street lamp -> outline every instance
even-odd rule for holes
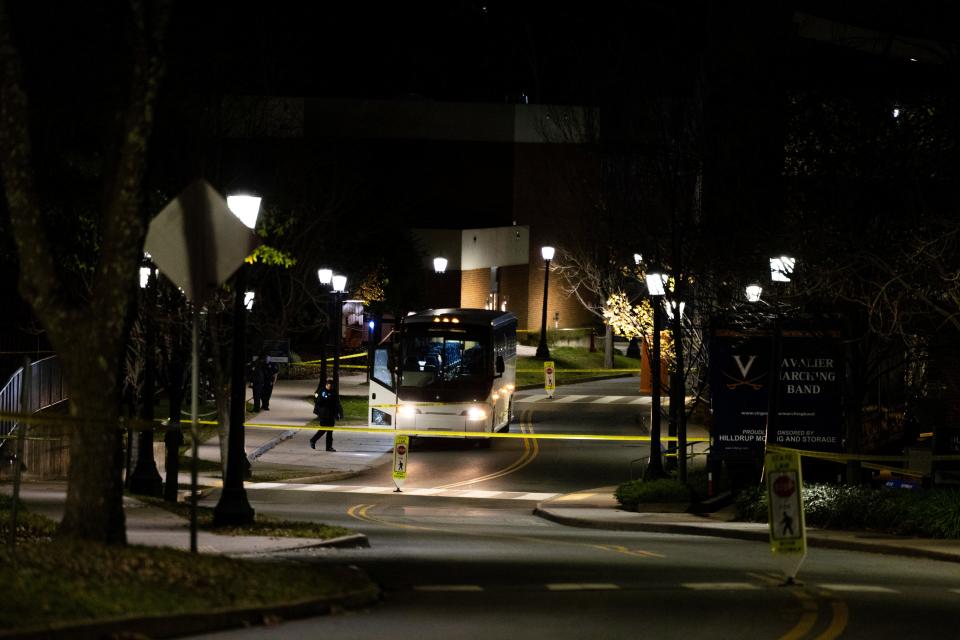
[[[554,247],[550,246],[543,246],[541,249],[541,255],[545,262],[544,285],[541,326],[539,342],[536,353],[536,358],[547,361],[550,357],[549,349],[547,343],[546,330],[548,299],[548,288],[550,261],[553,259],[555,252]]]
[[[443,257],[435,257],[433,260],[433,264],[435,273],[440,274],[446,273],[445,272],[448,264],[448,260]]]
[[[231,386],[227,460],[221,496],[214,510],[214,526],[245,524],[253,522],[254,510],[249,503],[242,481],[249,467],[244,448],[244,431],[246,388],[244,372],[246,356],[245,333],[246,329],[245,298],[246,265],[244,264],[237,270],[234,283],[235,291],[233,322],[233,341],[231,369]],[[254,230],[260,209],[261,197],[237,194],[227,196],[227,206],[244,225]]]
[[[245,309],[249,311],[252,310],[256,295],[254,291],[246,291],[244,295],[244,305]]]
[[[685,417],[685,402],[684,365],[682,346],[682,321],[685,305],[684,301],[670,300],[665,302],[664,309],[672,328],[675,354],[674,370],[671,378],[670,391],[669,428],[669,435],[678,439],[668,447],[671,454],[675,454],[679,481],[685,483],[687,476],[687,447]]]
[[[796,263],[796,258],[785,256],[769,258],[771,277],[772,282],[791,282],[790,276],[794,271]]]
[[[320,378],[320,383],[317,387],[322,388],[327,379],[327,354],[329,322],[324,325],[322,333],[321,349]],[[318,269],[317,273],[320,284],[329,286],[332,282],[333,274],[333,270],[325,267]],[[326,298],[324,304],[329,312],[329,298]],[[329,320],[329,313],[326,318]]]
[[[140,418],[147,423],[152,422],[154,418],[156,328],[155,318],[156,310],[157,272],[153,266],[146,265],[139,268],[140,287],[144,293],[143,301],[145,310],[143,317],[145,338],[144,345],[144,369],[141,395]],[[137,459],[130,477],[130,491],[136,494],[154,496],[161,496],[163,492],[163,481],[157,468],[153,453],[154,437],[153,428],[144,426],[138,433],[137,445]]]
[[[339,394],[339,366],[342,331],[342,295],[346,289],[347,276],[341,275],[334,275],[332,278],[332,289],[335,295],[335,324],[336,330],[334,350],[333,386],[336,393]]]
[[[761,299],[762,289],[761,285],[753,284],[745,287],[745,292],[747,301],[752,303],[759,302]]]
[[[651,416],[650,439],[650,460],[645,474],[648,479],[656,479],[664,475],[661,453],[661,330],[660,298],[665,295],[664,284],[665,276],[658,272],[654,271],[646,273],[646,281],[649,295],[651,299],[651,306],[653,317],[653,355],[650,362],[651,380]]]

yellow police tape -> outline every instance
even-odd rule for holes
[[[363,426],[321,427],[315,423],[303,425],[281,425],[268,423],[246,422],[245,427],[292,430],[316,430],[322,428],[333,431],[428,436],[556,440],[650,442],[650,436],[586,434],[490,433],[447,430],[411,430]],[[866,462],[908,462],[908,456],[852,454],[845,454],[813,451],[769,445],[766,450],[785,452],[796,452],[801,456],[817,458],[837,462],[857,461]],[[97,421],[66,415],[47,416],[36,414],[25,416],[20,414],[0,413],[0,420],[9,420],[24,424],[89,424]],[[116,426],[123,429],[167,429],[169,425],[166,420],[147,421],[139,419],[121,419]],[[960,461],[960,454],[939,454],[927,457],[932,461]],[[710,442],[710,437],[690,437],[686,437],[687,443]],[[674,442],[679,440],[674,436],[661,436],[661,442]],[[219,421],[197,420],[200,425],[219,425]],[[188,415],[179,425],[188,428],[192,421]],[[397,404],[371,405],[371,407],[395,408]],[[446,403],[418,403],[418,406],[429,405],[442,405]],[[909,471],[888,467],[892,472],[904,472]],[[14,439],[14,435],[4,435],[0,439]]]
[[[356,358],[365,357],[369,354],[362,352],[354,354],[347,355],[343,355],[338,358],[341,360]],[[292,362],[288,364],[292,364],[311,364],[320,363],[324,360],[320,359],[316,359],[314,360],[298,362]],[[334,358],[332,357],[326,358],[327,362],[333,362]]]
[[[637,373],[642,370],[638,368],[634,368],[624,369],[555,369],[555,373],[559,374],[562,373]],[[517,373],[543,373],[543,369],[516,369]]]
[[[795,452],[802,456],[837,462],[859,461],[866,462],[907,462],[909,458],[904,455],[878,455],[856,454],[846,454],[805,450],[774,445],[767,445],[766,449],[769,451],[786,452]],[[960,455],[944,454],[930,456],[929,459],[935,461],[960,461]]]
[[[299,426],[295,425],[280,425],[265,423],[257,423],[247,422],[244,427],[292,430],[309,430],[314,431],[320,429],[343,432],[348,432],[426,436],[522,439],[567,440],[630,441],[648,442],[651,436],[612,435],[600,434],[574,434],[504,433],[472,432],[460,430],[421,430],[399,429],[384,427],[345,426],[341,427],[322,427],[315,424]],[[710,438],[698,437],[688,437],[687,442],[706,442]],[[676,441],[678,437],[662,436],[661,440],[667,442]],[[217,425],[217,421],[200,421],[199,424]]]

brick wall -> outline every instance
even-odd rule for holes
[[[484,308],[488,298],[490,283],[490,268],[482,268],[478,269],[461,271],[460,307],[465,308]]]
[[[547,320],[547,328],[551,331],[554,327],[554,314],[559,312],[559,328],[593,327],[598,320],[579,303],[576,297],[565,292],[556,273],[551,273],[549,281]],[[531,331],[539,331],[541,324],[543,297],[544,271],[544,262],[540,254],[540,248],[537,244],[535,257],[531,249],[529,272],[529,294],[527,323],[526,328]]]
[[[506,297],[507,311],[514,313],[518,319],[518,329],[527,327],[528,305],[528,288],[529,266],[525,264],[502,267],[499,270],[499,285],[501,301]]]

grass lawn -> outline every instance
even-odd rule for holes
[[[588,349],[571,347],[554,347],[549,350],[557,370],[556,379],[558,385],[603,375],[603,354],[602,350],[590,354]],[[535,384],[542,385],[544,381],[543,368],[543,361],[533,357],[518,357],[517,387]],[[640,360],[636,358],[630,358],[614,353],[614,369],[633,369],[638,370],[640,366]],[[575,370],[589,370],[581,374]],[[640,372],[636,371],[632,375],[638,376]]]
[[[167,615],[236,607],[248,607],[324,597],[333,597],[357,592],[376,593],[376,586],[361,573],[346,567],[311,565],[309,572],[299,563],[245,560],[147,547],[110,547],[89,543],[50,541],[56,524],[36,514],[24,513],[21,506],[18,530],[18,544],[12,551],[6,544],[0,550],[0,580],[6,587],[0,603],[0,631],[20,630],[123,617]],[[10,500],[0,501],[0,533],[6,541],[9,531]]]
[[[369,402],[367,396],[340,396],[341,403],[344,413],[343,422],[349,424],[367,424],[368,420],[368,414]],[[303,398],[313,406],[314,402],[313,395]]]

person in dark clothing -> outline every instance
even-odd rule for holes
[[[272,393],[273,387],[278,376],[279,368],[277,364],[270,361],[265,352],[262,352],[254,363],[252,377],[253,401],[253,411],[258,412],[262,409],[266,411],[269,410],[269,404]]]
[[[335,427],[335,419],[343,419],[343,410],[338,395],[333,389],[332,381],[327,380],[322,387],[317,389],[314,412],[321,427]],[[326,451],[336,451],[333,447],[333,432],[329,429],[320,429],[310,438],[310,447],[315,449],[317,441],[326,433]]]

